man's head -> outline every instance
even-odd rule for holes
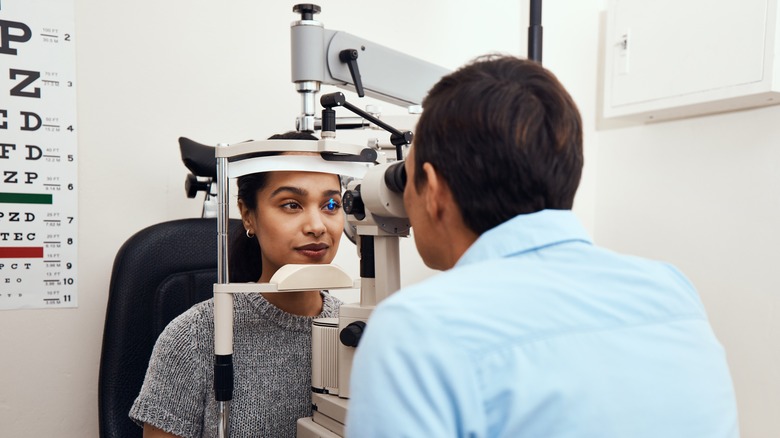
[[[511,57],[488,56],[481,58],[444,77],[431,89],[423,103],[424,110],[417,127],[412,152],[414,156],[413,189],[424,190],[427,178],[422,166],[427,162],[443,178],[459,208],[466,226],[478,235],[520,214],[527,214],[546,209],[571,209],[580,178],[583,163],[581,118],[573,100],[554,75],[535,62]]]

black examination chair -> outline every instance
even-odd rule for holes
[[[101,438],[142,437],[142,430],[128,418],[129,410],[141,387],[155,341],[168,322],[195,304],[211,297],[213,284],[217,282],[217,227],[215,218],[193,218],[160,223],[141,230],[125,242],[116,255],[111,276],[99,374],[99,425]],[[230,224],[231,234],[241,225],[240,221],[233,219]]]

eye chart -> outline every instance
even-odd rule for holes
[[[78,210],[75,40],[73,0],[0,0],[0,310],[28,308],[58,308],[77,307],[77,276]]]

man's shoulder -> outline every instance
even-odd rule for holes
[[[416,309],[425,309],[428,314],[428,307],[439,308],[448,297],[452,298],[452,292],[456,289],[467,288],[471,277],[468,273],[473,266],[468,266],[463,268],[455,268],[438,273],[416,283],[403,287],[383,301],[379,306],[391,308],[395,311],[412,312]]]
[[[696,291],[681,272],[667,263],[620,254],[588,245],[572,250],[561,249],[543,255],[513,256],[470,263],[440,273],[418,283],[403,288],[380,303],[376,311],[379,321],[384,320],[388,327],[388,334],[398,330],[407,330],[398,321],[413,321],[412,332],[418,326],[439,332],[467,346],[477,348],[506,338],[523,339],[565,329],[574,333],[586,329],[603,328],[617,320],[625,324],[635,324],[686,316],[703,317],[704,311]],[[557,324],[561,314],[568,314],[565,324]]]
[[[463,269],[457,268],[442,272],[413,285],[406,286],[379,303],[371,317],[370,324],[382,327],[383,336],[391,337],[396,339],[413,338],[423,331],[429,338],[445,337],[454,343],[458,343],[457,334],[465,329],[464,324],[481,316],[473,314],[474,304],[483,299],[479,287],[479,281],[470,273],[472,266]]]

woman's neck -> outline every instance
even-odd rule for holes
[[[292,292],[262,293],[263,297],[270,303],[280,309],[288,313],[295,315],[309,317],[313,317],[321,314],[323,307],[323,301],[319,291],[305,291],[301,292]]]

